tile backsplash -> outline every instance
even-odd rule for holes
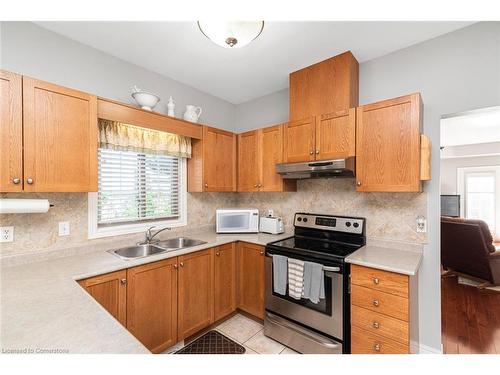
[[[276,193],[198,193],[188,194],[188,223],[186,227],[175,228],[172,232],[201,229],[201,227],[215,224],[215,209],[222,207],[257,207],[264,216],[268,209],[273,209],[275,214],[283,217],[286,228],[290,231],[294,212],[306,212],[366,217],[367,221],[367,236],[371,238],[418,243],[426,243],[426,233],[416,233],[416,216],[421,215],[426,216],[427,193],[356,193],[354,179],[317,179],[298,181],[298,192]],[[91,240],[87,239],[87,193],[41,193],[37,194],[2,194],[1,198],[46,198],[54,205],[47,214],[16,214],[0,215],[1,226],[15,226],[14,243],[1,243],[1,257],[88,246],[105,246],[109,244],[110,248],[126,241],[133,243],[142,238],[143,233]],[[71,235],[62,237],[58,236],[58,221],[70,221]]]

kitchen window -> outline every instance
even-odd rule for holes
[[[462,216],[468,219],[477,219],[485,221],[493,235],[498,237],[500,233],[500,167],[495,166],[489,167],[477,167],[459,168],[457,174],[459,182],[459,193],[463,202],[462,207]]]
[[[98,152],[98,193],[89,193],[89,238],[95,238],[141,232],[152,226],[163,227],[173,227],[186,225],[186,197],[187,193],[186,182],[186,157],[173,156],[146,149],[138,149],[134,145],[132,152],[124,147],[99,147]],[[115,124],[102,123],[103,129],[116,132],[106,136],[110,139],[120,136],[121,129],[114,129]]]

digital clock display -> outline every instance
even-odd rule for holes
[[[331,227],[335,227],[336,225],[336,220],[335,218],[331,218],[317,217],[315,221],[315,224],[318,225]]]

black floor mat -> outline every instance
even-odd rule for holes
[[[214,330],[211,330],[175,353],[173,354],[245,354],[245,348],[229,338]]]

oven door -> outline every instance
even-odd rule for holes
[[[272,257],[266,253],[265,264],[265,308],[270,312],[277,314],[340,340],[343,340],[343,277],[341,267],[337,267],[325,264],[325,268],[334,270],[324,272],[325,292],[325,299],[320,300],[316,305],[307,299],[296,300],[286,295],[281,295],[273,292],[273,266]],[[279,254],[287,256],[284,252]]]

